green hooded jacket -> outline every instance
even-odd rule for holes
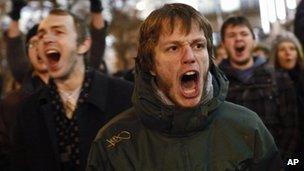
[[[206,103],[201,103],[197,106],[193,108],[182,109],[173,106],[165,105],[157,94],[151,83],[152,76],[150,74],[137,71],[133,96],[133,101],[134,107],[120,114],[103,127],[99,132],[95,140],[92,144],[88,160],[87,171],[116,170],[161,171],[174,170],[172,171],[185,170],[217,171],[236,170],[263,170],[267,171],[272,170],[276,171],[282,169],[282,164],[278,150],[271,135],[257,115],[257,114],[244,107],[225,101],[226,94],[228,86],[228,82],[224,75],[213,65],[210,70],[212,76],[213,94],[213,98]]]

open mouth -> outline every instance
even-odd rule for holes
[[[59,54],[61,53],[55,50],[49,50],[46,52],[46,56],[48,60],[48,62],[51,64],[49,65],[54,67],[58,62],[59,62],[61,54]]]
[[[241,53],[245,50],[245,46],[239,46],[241,47],[236,47],[235,49],[237,53]]]
[[[182,75],[180,81],[181,79],[181,85],[182,93],[185,97],[192,98],[190,97],[195,97],[197,96],[199,91],[198,90],[199,76],[199,72],[195,71],[188,71]]]

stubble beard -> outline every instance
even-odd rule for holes
[[[158,87],[165,95],[173,104],[179,108],[186,108],[182,106],[178,103],[178,102],[174,97],[173,93],[175,92],[169,91],[173,89],[173,84],[167,83],[169,82],[165,80],[156,76],[156,83]],[[199,88],[202,89],[198,91],[201,91],[200,96],[200,102],[201,100],[201,99],[204,95],[207,92],[205,91],[206,87],[207,77],[209,69],[204,73],[202,80],[203,79],[202,83],[199,83],[202,87]],[[177,85],[176,87],[178,87]]]
[[[247,65],[250,61],[250,57],[246,59],[241,61],[235,61],[234,63],[238,65],[239,66],[243,66]]]

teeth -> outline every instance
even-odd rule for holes
[[[57,51],[55,50],[48,50],[46,53],[46,54],[57,53]]]
[[[190,72],[186,72],[185,75],[189,76],[190,75],[194,75],[196,73],[193,71],[188,71]]]
[[[188,94],[196,92],[195,91],[195,89],[190,89],[192,90],[186,90],[185,93]]]

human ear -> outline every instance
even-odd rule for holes
[[[85,53],[90,49],[92,40],[90,40],[92,39],[88,37],[86,38],[85,39],[80,45],[78,45],[77,49],[77,53],[80,54],[84,54]]]

